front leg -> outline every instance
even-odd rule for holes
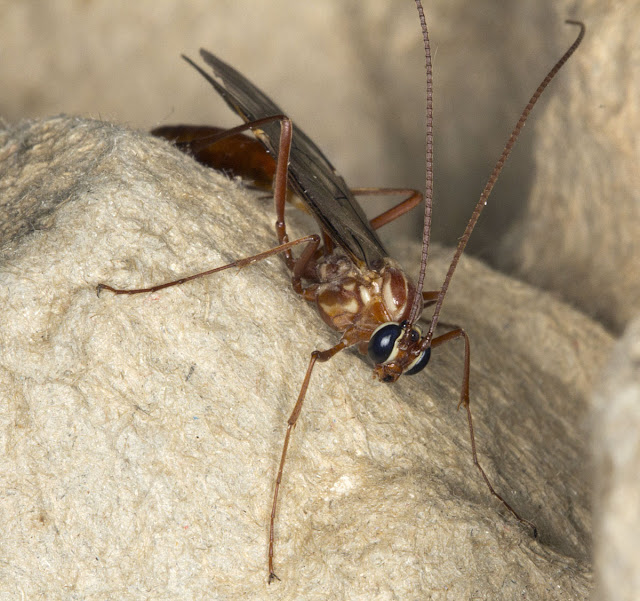
[[[520,516],[502,496],[496,491],[480,463],[478,459],[472,416],[470,405],[469,389],[470,371],[470,345],[468,336],[462,328],[458,328],[433,339],[431,343],[432,348],[459,338],[462,338],[464,342],[464,362],[462,383],[460,391],[460,397],[457,408],[464,406],[467,416],[473,462],[480,473],[491,494],[498,499],[509,512],[514,516],[517,521],[531,529],[534,538],[537,538],[537,528],[534,523]]]
[[[324,362],[330,359],[339,352],[350,345],[344,335],[339,343],[327,350],[321,351],[316,350],[312,352],[304,380],[299,393],[297,401],[287,422],[287,428],[284,440],[278,472],[275,482],[270,521],[268,552],[268,583],[270,583],[275,579],[279,579],[275,573],[274,568],[274,554],[275,522],[277,507],[278,496],[288,449],[291,434],[299,417],[309,384],[313,369],[317,361]]]

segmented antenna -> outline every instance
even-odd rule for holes
[[[578,47],[584,36],[586,28],[582,22],[573,20],[566,20],[565,23],[580,26],[580,31],[575,41],[551,69],[533,94],[520,116],[488,180],[476,205],[472,215],[460,240],[437,298],[434,311],[429,330],[425,339],[425,346],[429,346],[438,320],[440,311],[453,274],[473,230],[503,167],[532,109],[547,86]],[[421,286],[418,293],[422,292]],[[423,283],[420,279],[419,284]]]
[[[408,320],[409,324],[413,324],[419,319],[422,307],[422,294],[427,264],[430,238],[433,195],[433,112],[432,66],[430,46],[428,31],[421,0],[415,0],[420,20],[424,44],[426,77],[426,165],[426,179],[424,199],[425,203],[421,261],[420,271],[417,282],[416,293]]]

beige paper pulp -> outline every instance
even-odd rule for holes
[[[462,344],[438,348],[425,372],[391,386],[374,382],[368,362],[348,351],[317,367],[290,449],[277,525],[276,568],[282,582],[266,585],[266,552],[270,499],[286,423],[312,350],[330,347],[338,338],[291,289],[287,272],[279,258],[164,291],[128,297],[94,293],[99,281],[132,288],[169,280],[261,251],[275,244],[273,205],[149,136],[96,121],[62,117],[11,126],[0,137],[2,207],[0,444],[0,588],[6,598],[87,599],[379,599],[396,598],[585,599],[591,587],[590,532],[589,392],[612,341],[600,326],[548,295],[496,273],[474,260],[462,260],[441,319],[465,326],[472,343],[471,395],[480,458],[500,492],[541,530],[537,542],[492,499],[471,461],[465,415],[456,411],[462,366]],[[429,269],[430,287],[439,285],[451,252],[435,250]],[[418,248],[405,247],[402,260],[416,269]],[[292,236],[308,231],[291,212]]]

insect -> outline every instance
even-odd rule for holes
[[[291,273],[292,287],[303,299],[315,305],[321,318],[342,336],[332,348],[313,351],[295,404],[288,420],[271,503],[268,549],[268,582],[277,579],[274,566],[275,528],[279,494],[291,436],[300,414],[316,363],[327,361],[343,350],[352,347],[372,359],[375,377],[384,382],[393,383],[402,375],[416,375],[428,364],[432,350],[450,341],[461,339],[464,344],[464,367],[458,407],[464,406],[468,421],[473,462],[490,491],[517,520],[537,534],[535,525],[518,514],[494,488],[478,460],[469,397],[470,351],[469,338],[462,328],[457,327],[439,335],[434,335],[443,303],[455,269],[492,189],[532,108],[545,88],[582,41],[586,27],[579,21],[566,21],[581,28],[575,41],[549,72],[528,102],[488,180],[457,247],[441,288],[434,291],[423,291],[429,246],[433,186],[432,87],[431,53],[426,23],[420,0],[416,0],[422,30],[426,62],[427,98],[427,132],[425,210],[420,272],[416,282],[411,281],[396,262],[389,257],[375,231],[416,206],[423,198],[419,192],[404,190],[351,190],[316,145],[261,91],[234,69],[205,50],[201,50],[202,59],[213,69],[215,79],[190,59],[184,57],[218,92],[234,112],[244,120],[244,124],[226,131],[203,132],[206,137],[193,141],[199,134],[189,129],[170,128],[163,133],[178,139],[187,148],[198,153],[221,141],[226,145],[215,161],[224,155],[227,167],[245,173],[255,168],[257,181],[273,175],[273,193],[277,215],[276,230],[278,245],[261,253],[193,275],[146,288],[121,289],[105,284],[98,284],[98,295],[103,289],[119,295],[154,292],[234,267],[242,267],[280,253]],[[289,241],[285,221],[285,208],[288,186],[302,200],[319,224],[321,234],[312,234]],[[369,222],[355,199],[355,194],[362,193],[407,193],[407,198]],[[254,143],[244,148],[246,137],[238,135],[250,129],[276,163],[264,163]],[[425,306],[435,306],[427,329],[424,335],[417,323]],[[295,247],[302,248],[297,257],[292,251]]]

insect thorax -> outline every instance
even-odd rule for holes
[[[408,318],[415,293],[415,286],[397,263],[390,258],[386,258],[372,269],[359,269],[348,256],[340,252],[334,252],[320,261],[317,268],[318,279],[315,298],[320,316],[330,327],[341,332],[354,328],[368,341],[369,335],[380,325],[387,322],[400,322]],[[362,352],[366,353],[366,342]]]

